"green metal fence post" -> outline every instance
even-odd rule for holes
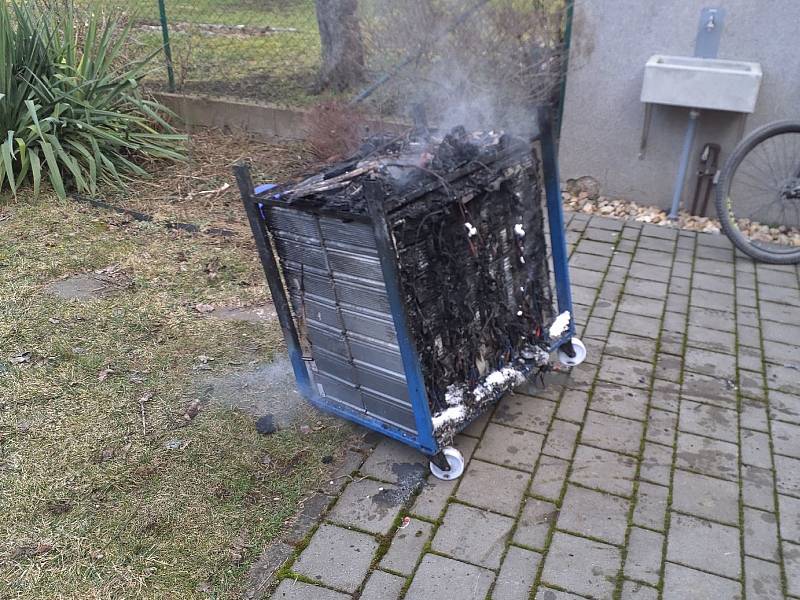
[[[175,91],[175,82],[172,57],[169,34],[168,24],[165,4],[165,0],[158,0],[161,26],[163,39],[163,43],[168,80],[168,89],[171,93]]]

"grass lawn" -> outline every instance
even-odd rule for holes
[[[228,238],[178,232],[75,202],[60,203],[52,196],[0,201],[0,532],[0,598],[141,598],[239,597],[248,567],[270,541],[278,536],[303,499],[330,475],[321,457],[338,456],[351,428],[310,410],[301,420],[313,429],[292,427],[266,437],[254,429],[255,416],[202,398],[193,384],[198,378],[269,362],[283,350],[278,323],[223,322],[196,310],[197,303],[230,306],[263,303],[267,293],[235,188],[208,194],[230,180],[229,164],[246,153],[280,179],[306,161],[301,148],[248,143],[239,148],[228,136],[200,133],[192,150],[195,163],[162,169],[157,179],[134,184],[129,194],[114,195],[109,200],[152,213],[157,217],[229,228],[236,234]],[[108,295],[84,301],[64,300],[45,292],[48,283],[64,276],[109,268],[116,284]]]

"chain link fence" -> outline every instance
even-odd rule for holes
[[[366,88],[369,111],[384,114],[407,114],[411,105],[423,102],[433,118],[451,117],[463,121],[460,112],[495,114],[552,98],[562,70],[562,37],[566,0],[430,0],[172,0],[98,0],[103,8],[123,11],[130,22],[139,51],[157,53],[147,83],[152,89],[302,106],[333,99],[349,101]],[[322,42],[320,22],[345,4],[352,7],[346,31],[351,43],[348,52],[358,54],[348,81],[335,85],[321,77],[332,49]],[[369,87],[376,81],[384,82],[373,91]]]

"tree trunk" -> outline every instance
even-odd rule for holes
[[[329,88],[339,91],[348,89],[364,81],[364,60],[363,43],[357,14],[358,0],[316,0],[316,12],[321,40],[322,54],[322,63],[319,79],[319,86],[324,89]]]

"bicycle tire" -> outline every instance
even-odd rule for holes
[[[718,217],[723,231],[739,250],[758,261],[773,264],[795,264],[800,263],[800,248],[793,252],[772,252],[753,246],[740,230],[732,218],[734,216],[731,209],[729,194],[731,181],[737,169],[746,156],[760,144],[771,137],[785,133],[800,133],[800,121],[779,121],[768,124],[756,129],[738,144],[723,166],[715,193],[715,203]]]

